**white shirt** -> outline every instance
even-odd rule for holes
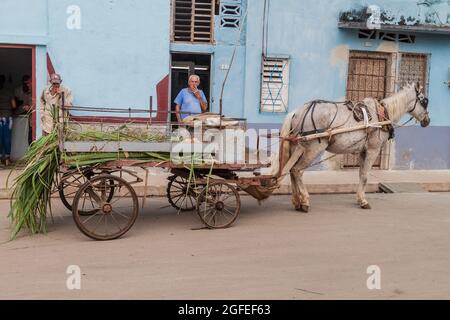
[[[44,132],[51,133],[54,127],[53,114],[54,107],[61,107],[62,103],[62,93],[64,93],[64,101],[65,107],[72,106],[73,104],[73,96],[71,90],[61,85],[59,94],[53,95],[50,90],[51,86],[46,87],[43,91],[40,100],[41,104],[40,108],[41,116],[41,126]],[[60,108],[60,113],[59,115],[62,119],[62,111]]]

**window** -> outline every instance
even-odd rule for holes
[[[289,58],[263,57],[263,65],[261,91],[261,112],[287,112],[288,108],[289,71]]]
[[[428,55],[424,54],[410,53],[401,53],[400,60],[398,78],[399,89],[408,84],[418,82],[425,88],[425,92],[427,92],[428,86]]]
[[[397,34],[393,33],[391,33],[379,32],[379,38],[380,40],[396,42],[397,40]]]
[[[241,18],[241,5],[238,3],[241,1],[237,0],[232,1],[230,0],[223,0],[221,6],[221,13],[220,26],[223,28],[240,28]]]
[[[216,0],[173,0],[172,5],[172,41],[181,42],[190,42],[209,43],[213,42],[214,19],[216,3]]]
[[[376,39],[376,31],[374,30],[366,30],[360,29],[359,32],[358,37],[362,39]]]
[[[397,42],[408,43],[412,44],[416,42],[416,38],[414,35],[404,34],[388,33],[374,30],[370,30],[360,29],[358,33],[358,38],[363,39],[370,39],[374,40],[377,39],[386,41]]]
[[[347,98],[352,101],[361,101],[367,97],[371,97],[379,99],[382,99],[386,97],[386,87],[387,59],[382,57],[373,57],[351,56],[349,62],[347,88]]]
[[[415,43],[416,37],[413,35],[399,34],[398,37],[398,41],[404,43]]]

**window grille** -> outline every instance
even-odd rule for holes
[[[371,39],[373,40],[378,39],[386,41],[399,42],[404,43],[408,43],[412,44],[416,42],[416,38],[414,35],[404,34],[389,33],[377,31],[375,30],[370,30],[360,29],[358,33],[358,38],[363,39]]]
[[[239,0],[225,0],[221,2],[220,23],[221,28],[240,28],[241,19],[242,13],[242,8]]]
[[[399,89],[400,89],[409,83],[414,83],[419,82],[424,88],[427,93],[428,87],[428,55],[424,54],[410,53],[402,53],[400,59],[398,78]]]
[[[288,112],[289,68],[289,59],[285,58],[263,57],[263,66],[261,90],[261,112]]]

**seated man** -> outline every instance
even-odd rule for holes
[[[208,105],[206,97],[203,91],[198,89],[198,87],[200,84],[200,77],[196,75],[193,75],[189,77],[188,88],[182,89],[174,101],[176,105],[176,114],[178,122],[180,123],[187,117],[191,115],[200,114],[207,111]]]

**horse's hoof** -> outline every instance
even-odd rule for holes
[[[310,206],[305,205],[301,205],[299,209],[299,211],[306,213],[308,213],[310,209]]]
[[[362,205],[361,204],[361,208],[365,210],[369,210],[372,209],[369,203],[366,204]]]

